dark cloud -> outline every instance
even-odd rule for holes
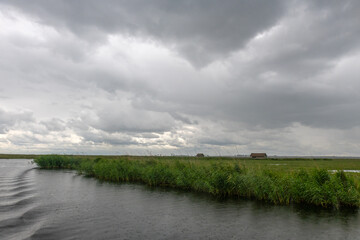
[[[352,144],[359,139],[360,98],[359,92],[360,27],[359,2],[355,1],[181,1],[140,0],[130,1],[71,1],[39,0],[30,2],[17,0],[0,0],[0,48],[2,56],[0,60],[0,102],[7,110],[0,109],[0,148],[8,148],[7,142],[30,145],[32,140],[36,144],[46,146],[46,142],[58,149],[62,146],[73,149],[75,145],[85,151],[133,148],[161,149],[165,152],[180,152],[217,149],[211,155],[223,151],[234,152],[235,145],[241,151],[264,151],[320,153],[335,149],[337,153],[349,154],[359,146]],[[336,136],[340,137],[343,144],[337,144]]]
[[[173,112],[169,114],[173,117],[173,118],[182,122],[186,124],[197,124],[197,121],[192,121],[188,118],[181,115],[175,112]]]
[[[112,1],[100,2],[95,0],[91,1],[77,1],[70,4],[65,1],[56,1],[40,0],[30,3],[23,1],[3,1],[2,2],[18,8],[25,12],[33,15],[43,23],[55,26],[60,29],[65,28],[69,29],[74,33],[90,40],[102,38],[104,33],[119,33],[140,36],[146,38],[151,37],[170,45],[174,45],[189,61],[197,65],[203,65],[229,53],[243,46],[250,38],[274,24],[282,15],[286,6],[280,1],[266,1],[262,0],[250,1],[238,1],[232,0],[219,2],[214,0],[208,1],[163,1],[159,0],[149,1],[144,0],[134,1]]]

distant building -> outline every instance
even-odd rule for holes
[[[198,157],[204,157],[206,156],[202,153],[199,153],[195,156]]]
[[[251,153],[250,157],[253,158],[261,158],[259,159],[263,158],[267,158],[267,154],[265,153]]]

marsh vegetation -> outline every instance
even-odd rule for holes
[[[209,158],[181,157],[146,157],[124,156],[74,156],[49,155],[45,156],[39,156],[34,160],[41,168],[54,169],[73,169],[84,175],[106,181],[119,182],[139,182],[151,186],[169,187],[191,191],[208,193],[220,197],[243,198],[260,200],[280,205],[297,204],[305,204],[329,208],[352,207],[357,209],[360,205],[360,178],[358,173],[346,173],[342,170],[351,169],[356,170],[360,169],[360,160],[351,159],[270,159],[262,160],[221,158],[217,157]],[[340,170],[334,173],[328,170]]]

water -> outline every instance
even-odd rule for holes
[[[340,170],[344,172],[355,173],[360,173],[360,170]],[[335,173],[341,171],[339,170],[329,170],[329,172]]]
[[[239,200],[229,200],[223,201],[215,199],[207,195],[162,189],[151,189],[145,186],[133,184],[121,184],[103,183],[91,178],[80,176],[73,171],[51,170],[43,170],[37,169],[26,160],[0,160],[0,239],[183,239],[337,239],[360,239],[360,214],[356,211],[334,211],[302,208],[294,206],[274,206],[253,201]]]

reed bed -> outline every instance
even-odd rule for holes
[[[85,157],[48,155],[36,157],[35,161],[40,168],[59,169],[63,168],[76,170],[81,174],[106,181],[119,182],[139,182],[151,186],[160,186],[207,193],[221,197],[246,198],[260,200],[280,205],[299,204],[305,204],[331,208],[349,207],[354,208],[360,208],[360,187],[357,175],[346,173],[342,171],[331,173],[325,168],[298,168],[290,171],[280,170],[262,165],[248,165],[241,160],[223,161],[216,159],[207,159],[164,157],[133,157],[129,156],[123,157]]]

